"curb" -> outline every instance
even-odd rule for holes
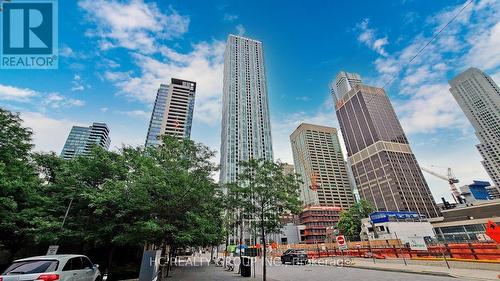
[[[413,274],[427,275],[436,276],[446,277],[459,278],[465,278],[469,280],[473,280],[484,281],[489,280],[487,281],[496,280],[498,279],[485,278],[477,277],[466,276],[455,274],[445,272],[435,271],[418,271],[406,269],[383,268],[358,265],[352,265],[348,267],[370,270],[386,271],[391,272],[397,272]]]
[[[448,258],[445,260],[452,261],[464,262],[481,263],[496,264],[500,264],[500,260],[480,260],[468,259],[452,258]],[[433,261],[444,261],[444,259],[442,258],[411,258],[411,260]]]
[[[355,268],[371,270],[385,271],[392,272],[397,272],[414,274],[427,275],[436,276],[447,277],[460,278],[464,278],[461,276],[455,276],[449,273],[444,272],[432,271],[420,271],[410,270],[406,269],[406,270],[387,268],[383,268],[366,266],[355,265],[352,265],[347,267]],[[489,280],[491,279],[487,279],[485,280]]]

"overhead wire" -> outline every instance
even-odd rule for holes
[[[384,89],[398,76],[401,71],[405,69],[424,51],[434,40],[438,38],[441,34],[452,22],[456,20],[457,17],[475,0],[470,0],[443,26],[429,41],[426,42],[426,43],[408,62],[398,69],[396,73],[392,74],[390,78],[381,88]],[[368,104],[373,100],[376,95],[372,95],[372,97],[365,103]]]

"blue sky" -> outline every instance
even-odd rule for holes
[[[464,5],[465,1],[398,0],[386,1],[205,1],[86,0],[72,1],[60,0],[59,5],[59,35],[60,61],[58,70],[0,70],[0,106],[20,112],[26,124],[34,129],[36,150],[60,152],[72,125],[88,125],[94,121],[107,122],[111,129],[112,147],[117,150],[122,144],[139,145],[144,143],[152,104],[159,83],[169,81],[171,77],[194,80],[198,83],[192,138],[218,150],[220,145],[220,124],[224,42],[230,32],[261,40],[264,44],[275,157],[292,163],[289,135],[301,121],[338,127],[327,85],[338,71],[343,70],[360,73],[365,83],[376,86],[383,86],[393,74],[398,77],[386,88],[405,129],[418,160],[423,165],[437,165],[436,171],[444,173],[449,165],[464,183],[477,179],[488,179],[480,163],[480,157],[474,145],[478,142],[469,123],[448,91],[447,80],[470,66],[479,67],[500,83],[500,0],[474,0],[454,23],[407,68],[402,68],[424,43]],[[434,196],[450,198],[446,182],[426,175]]]

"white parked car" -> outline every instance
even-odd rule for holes
[[[39,256],[15,260],[0,276],[0,281],[101,281],[101,274],[98,268],[98,265],[94,265],[89,259],[88,257],[81,255],[49,255],[47,256]]]

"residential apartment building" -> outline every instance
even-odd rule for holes
[[[160,136],[165,134],[180,138],[190,138],[193,117],[196,87],[196,82],[173,78],[172,77],[170,85],[162,84],[158,90],[149,125],[145,146],[157,146],[161,141]]]
[[[305,206],[319,205],[324,206],[334,206],[346,209],[354,204],[354,197],[349,180],[347,171],[336,129],[331,127],[301,123],[290,137],[296,173],[299,174],[303,182],[300,191],[300,198]]]
[[[497,188],[500,187],[500,89],[490,76],[476,68],[470,68],[448,82],[451,87],[450,91],[453,96],[471,123],[475,130],[476,135],[480,142],[477,147],[483,159],[482,163],[485,169]]]
[[[109,129],[105,123],[93,123],[90,127],[73,126],[69,134],[61,153],[61,157],[65,159],[71,159],[78,155],[88,155],[91,151],[92,147],[95,145],[99,146],[107,150],[110,146],[111,140],[109,136]]]
[[[224,63],[223,97],[222,104],[221,156],[220,183],[235,182],[240,171],[238,164],[241,161],[246,161],[250,159],[260,159],[273,160],[273,154],[267,89],[262,42],[240,36],[230,35],[227,40]]]

